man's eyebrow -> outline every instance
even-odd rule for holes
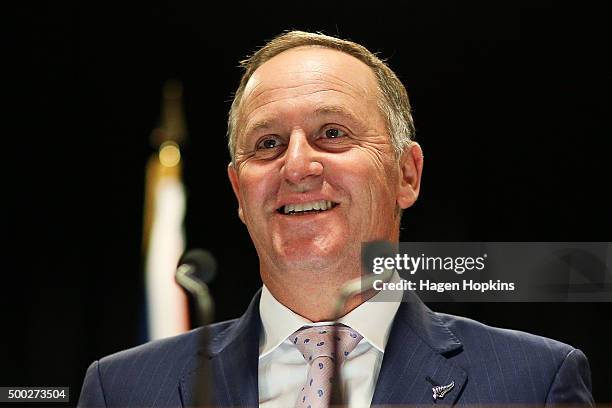
[[[341,106],[337,105],[325,105],[319,107],[314,111],[314,115],[324,115],[335,114],[345,116],[353,120],[357,121],[357,119],[353,113],[347,109]]]
[[[263,130],[269,129],[273,125],[273,121],[269,119],[262,119],[248,125],[245,130],[245,134],[248,134]]]
[[[314,110],[314,116],[337,115],[342,117],[348,121],[351,127],[355,127],[351,130],[356,131],[362,130],[365,128],[366,124],[361,120],[350,110],[340,105],[323,105]]]

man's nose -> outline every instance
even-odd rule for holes
[[[317,152],[309,142],[306,134],[301,130],[295,130],[290,136],[285,156],[285,160],[281,170],[281,174],[285,180],[291,184],[298,185],[307,183],[316,182],[322,174],[323,170],[323,165],[319,160]]]

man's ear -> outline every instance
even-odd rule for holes
[[[400,208],[405,209],[413,205],[417,199],[419,194],[423,167],[423,155],[422,150],[419,144],[415,142],[411,142],[404,150],[400,159],[400,172],[399,189],[397,199],[397,203]]]
[[[237,199],[238,203],[238,213],[239,217],[244,224],[245,222],[241,204],[241,200],[239,192],[239,185],[237,173],[235,167],[231,161],[228,165],[228,176],[234,193]]]

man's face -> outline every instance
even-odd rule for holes
[[[273,266],[282,270],[307,270],[345,264],[349,259],[354,263],[362,242],[378,239],[397,240],[399,224],[398,206],[404,208],[412,204],[418,191],[418,179],[413,187],[413,198],[405,199],[406,168],[396,160],[383,117],[377,105],[378,92],[376,80],[370,68],[352,56],[331,49],[315,47],[299,47],[279,54],[258,68],[248,82],[242,100],[236,149],[235,166],[229,165],[229,176],[239,202],[239,215],[247,226],[263,266]]]

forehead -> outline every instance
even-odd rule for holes
[[[327,48],[314,46],[307,46],[290,49],[272,58],[260,66],[253,74],[246,85],[242,102],[242,112],[246,117],[268,108],[278,102],[287,102],[303,100],[319,101],[323,99],[327,102],[335,99],[353,107],[375,103],[378,95],[377,81],[371,68],[361,61],[354,57],[345,53]]]

